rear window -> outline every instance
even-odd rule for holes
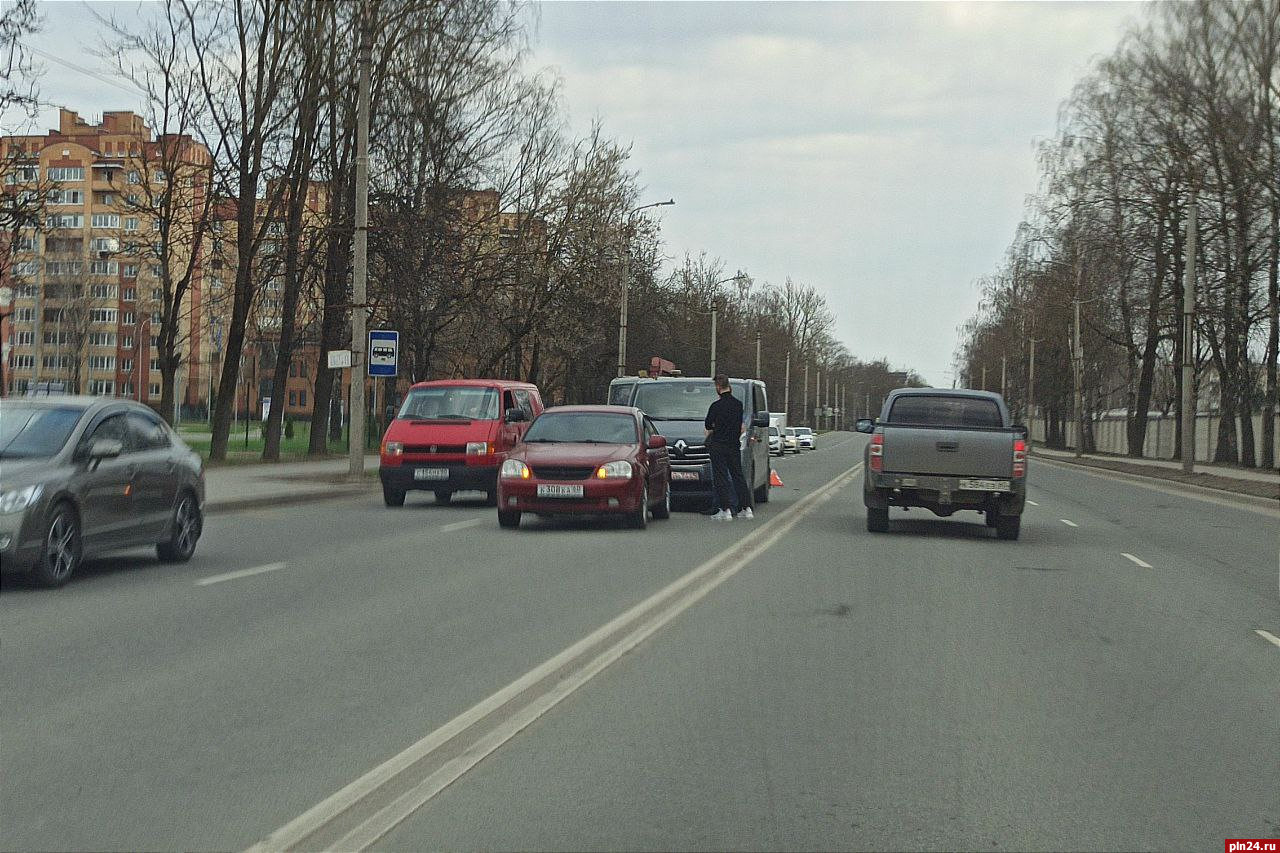
[[[893,424],[938,426],[962,428],[1001,428],[1002,424],[999,408],[993,400],[976,398],[916,395],[898,397],[891,408],[887,422]]]

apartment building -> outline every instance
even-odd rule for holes
[[[175,380],[176,402],[195,409],[208,404],[211,322],[216,306],[207,303],[203,264],[205,246],[198,223],[209,197],[208,171],[213,159],[205,146],[188,136],[156,135],[139,116],[127,111],[105,113],[95,124],[63,108],[58,126],[43,135],[0,137],[0,190],[25,206],[26,219],[14,228],[0,264],[0,283],[13,289],[15,296],[5,328],[8,355],[4,373],[8,394],[22,394],[35,382],[58,381],[81,393],[130,397],[156,406],[160,403],[159,336],[164,320],[164,281],[189,276],[189,286],[179,305],[174,335],[182,363]]]

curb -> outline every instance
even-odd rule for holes
[[[1243,508],[1266,510],[1272,514],[1280,513],[1280,504],[1277,500],[1244,493],[1176,481],[1156,476],[1142,475],[1042,456],[1035,455],[1031,458],[1038,463],[1045,463],[1069,470],[1083,471],[1087,473],[1129,481],[1173,492],[1180,492],[1190,497],[1207,497],[1238,504]]]
[[[221,500],[206,500],[204,510],[206,514],[217,514],[267,506],[277,506],[292,505],[330,500],[375,492],[379,486],[376,482],[364,485],[335,486],[332,490],[320,492],[287,493]]]

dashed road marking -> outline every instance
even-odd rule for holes
[[[1280,638],[1273,634],[1263,629],[1255,629],[1255,633],[1269,642],[1278,647],[1280,647]]]
[[[1027,500],[1026,503],[1032,506],[1039,506],[1039,505],[1036,501]]]
[[[441,532],[450,532],[480,525],[484,522],[484,518],[473,518],[444,525],[439,528]]]
[[[1061,522],[1070,527],[1075,528],[1079,527],[1078,524],[1068,519],[1060,519]]]
[[[1152,565],[1131,554],[1122,552],[1121,555],[1133,563],[1143,568],[1153,568]]]
[[[233,571],[222,574],[209,576],[196,581],[196,586],[204,586],[280,570],[285,568],[287,564],[283,562],[276,562],[252,568]]]

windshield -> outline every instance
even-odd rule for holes
[[[811,435],[812,433],[811,428],[801,427],[796,429],[796,435]]]
[[[9,404],[0,409],[0,458],[48,458],[57,454],[66,443],[83,413],[83,409],[68,407],[54,408]]]
[[[631,444],[639,441],[635,419],[629,415],[577,412],[544,413],[530,427],[525,437],[526,443],[594,443]]]
[[[398,417],[404,419],[427,420],[432,419],[455,420],[494,420],[498,418],[499,395],[495,388],[468,386],[434,386],[432,387],[411,389],[400,410]]]
[[[706,382],[655,382],[640,385],[637,390],[634,405],[655,420],[705,420],[709,406],[718,398],[713,382]]]
[[[999,408],[994,400],[979,398],[934,396],[927,395],[913,395],[896,398],[889,414],[888,422],[893,424],[942,426],[961,428],[998,428],[1002,426]]]

